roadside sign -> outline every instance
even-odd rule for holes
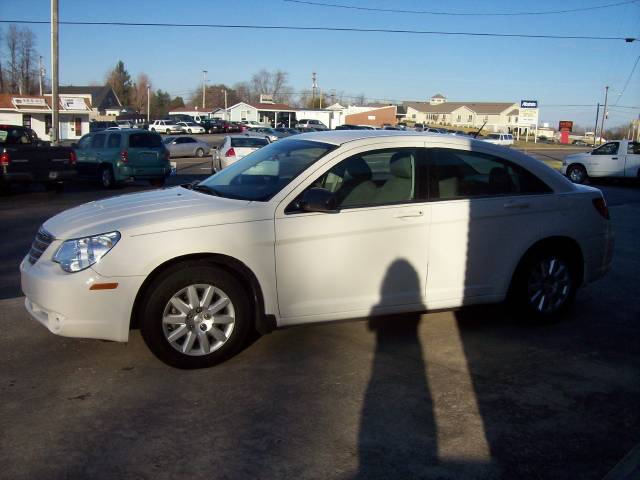
[[[562,132],[572,132],[573,122],[574,121],[559,121],[559,131]]]
[[[536,100],[521,100],[520,107],[520,108],[524,109],[529,108],[533,108],[537,109],[538,107],[538,101]]]

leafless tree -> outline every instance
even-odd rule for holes
[[[19,74],[20,70],[19,53],[19,40],[20,34],[18,28],[14,25],[10,25],[5,40],[8,72],[7,73],[7,88],[9,93],[18,93],[20,82]]]
[[[19,69],[20,83],[19,90],[21,94],[32,94],[36,93],[36,89],[37,83],[36,79],[38,74],[36,61],[37,55],[35,48],[35,34],[29,29],[25,28],[19,31],[18,43],[19,51]]]
[[[147,88],[152,89],[151,81],[146,73],[142,72],[138,74],[138,75],[132,87],[130,95],[131,97],[131,102],[135,109],[140,113],[146,112],[147,108]]]

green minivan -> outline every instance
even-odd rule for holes
[[[77,160],[76,166],[79,178],[98,179],[104,188],[113,188],[118,183],[133,180],[148,180],[154,186],[162,186],[171,170],[169,159],[169,152],[163,143],[159,134],[139,129],[115,129],[90,133],[82,137],[78,143],[72,145],[76,154]]]

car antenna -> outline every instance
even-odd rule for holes
[[[478,134],[482,131],[487,122],[488,121],[485,121],[482,126],[478,129],[478,131],[474,133],[473,138],[477,138]]]

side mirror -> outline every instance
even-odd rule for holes
[[[323,188],[315,187],[306,191],[303,195],[301,199],[297,202],[300,209],[307,212],[323,212],[328,213],[337,211],[337,201],[333,193]]]

